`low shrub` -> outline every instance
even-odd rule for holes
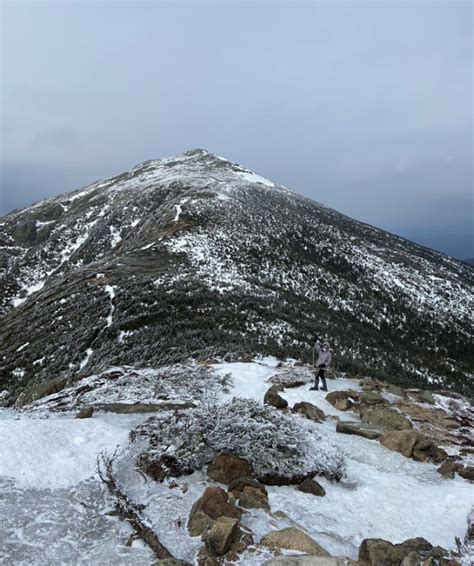
[[[288,478],[304,476],[323,475],[330,479],[339,480],[344,472],[343,458],[330,441],[317,435],[298,419],[290,415],[286,415],[273,408],[248,399],[233,398],[232,402],[216,406],[201,406],[179,414],[154,417],[130,433],[132,441],[139,439],[148,440],[148,448],[139,456],[139,465],[154,478],[160,481],[170,475],[180,475],[201,469],[221,452],[231,453],[248,460],[256,477],[275,475]]]

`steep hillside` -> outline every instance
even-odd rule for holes
[[[199,149],[172,158],[146,162],[121,175],[11,213],[0,220],[0,245],[2,334],[0,340],[0,389],[8,390],[11,402],[26,388],[53,378],[75,379],[113,365],[155,365],[214,355],[235,359],[261,353],[309,359],[312,333],[327,333],[335,343],[337,369],[373,375],[406,385],[426,383],[470,393],[472,385],[471,347],[473,270],[470,266],[354,220],[273,183],[233,163]]]

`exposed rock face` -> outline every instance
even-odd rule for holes
[[[323,411],[314,405],[308,402],[303,401],[295,404],[293,408],[293,412],[301,414],[310,420],[317,422],[321,422],[325,420],[325,415]]]
[[[222,516],[215,521],[210,529],[205,534],[203,538],[210,553],[217,556],[221,556],[230,550],[232,544],[240,538],[239,519]]]
[[[219,517],[227,517],[235,519],[240,519],[241,511],[236,507],[228,502],[228,495],[221,487],[207,487],[203,494],[194,504],[191,510],[188,521],[188,529],[191,536],[197,536],[202,534],[206,529],[210,528]]]
[[[299,485],[297,489],[300,491],[318,496],[325,496],[326,493],[323,487],[316,481],[314,479],[308,478]]]
[[[252,472],[250,464],[244,459],[232,454],[219,454],[209,465],[207,471],[207,476],[213,480],[228,485],[238,479],[251,476]]]
[[[329,556],[329,554],[315,541],[308,535],[302,531],[294,527],[289,527],[284,529],[267,533],[261,540],[260,543],[265,546],[275,549],[287,549],[300,551],[310,555],[321,556]]]
[[[336,427],[336,431],[341,433],[358,435],[368,439],[373,440],[378,439],[383,433],[383,428],[379,425],[374,425],[366,423],[354,421],[338,421]]]
[[[287,401],[280,396],[278,392],[283,391],[283,387],[279,385],[273,385],[266,393],[264,397],[264,403],[272,406],[278,409],[285,409],[288,405]]]

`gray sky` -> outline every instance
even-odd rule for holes
[[[237,162],[351,216],[462,257],[473,256],[472,81],[472,3],[453,0],[438,1],[252,2],[67,1],[47,2],[0,0],[2,8],[1,51],[1,192],[0,213],[122,171],[139,162],[202,147]]]

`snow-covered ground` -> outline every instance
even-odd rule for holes
[[[130,547],[124,546],[132,530],[127,524],[108,514],[113,508],[96,474],[96,459],[102,450],[113,452],[117,445],[126,443],[129,430],[145,419],[134,415],[99,414],[92,419],[76,419],[71,415],[35,415],[21,413],[8,409],[0,409],[0,440],[1,444],[0,475],[0,564],[31,565],[125,565],[148,566],[154,556],[142,543],[135,543]]]
[[[97,477],[96,458],[105,449],[110,455],[118,445],[126,446],[129,432],[150,415],[129,415],[96,412],[92,419],[75,419],[73,412],[53,413],[44,408],[33,411],[0,410],[0,435],[2,452],[0,470],[0,563],[35,566],[41,564],[148,565],[154,560],[151,551],[140,543],[124,546],[131,531],[127,524],[109,515],[113,505]],[[298,524],[333,555],[357,556],[357,549],[363,539],[377,537],[397,543],[412,537],[424,537],[434,544],[453,549],[456,537],[463,538],[466,531],[467,518],[474,504],[474,491],[471,484],[458,476],[453,480],[443,478],[432,464],[415,462],[385,448],[377,441],[336,433],[334,416],[347,420],[355,419],[354,413],[338,411],[325,400],[325,393],[303,386],[282,392],[291,407],[297,401],[309,401],[322,409],[328,418],[320,425],[304,419],[304,426],[332,441],[345,456],[347,473],[342,482],[332,483],[322,477],[319,481],[327,492],[323,498],[300,492],[295,487],[268,487],[271,514],[252,509],[242,521],[254,532],[256,541],[270,530]],[[175,488],[168,481],[160,484],[146,478],[137,472],[132,460],[126,462],[118,458],[118,479],[131,498],[145,505],[143,515],[156,531],[161,541],[179,558],[192,561],[201,542],[187,534],[186,521],[191,507],[209,483],[202,471],[179,479]],[[220,363],[209,368],[220,379],[228,374],[233,382],[218,395],[221,402],[236,396],[262,401],[272,376],[289,368],[280,368],[272,357],[246,363]],[[329,389],[359,389],[356,382],[344,379],[328,380]],[[269,554],[243,555],[241,564],[257,565],[264,562]]]

